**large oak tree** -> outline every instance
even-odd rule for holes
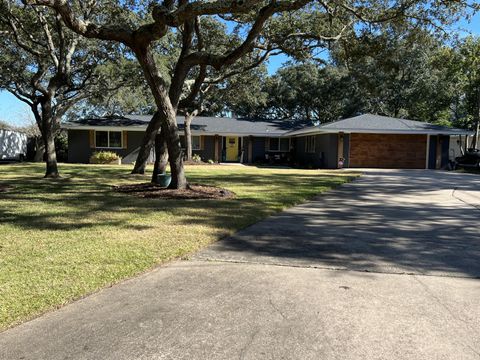
[[[111,54],[111,49],[103,49],[100,45],[79,36],[64,25],[62,18],[46,8],[35,7],[12,0],[2,0],[0,6],[0,89],[7,90],[29,106],[33,114],[44,144],[46,166],[45,177],[59,177],[55,147],[55,136],[59,129],[62,117],[78,102],[90,96],[101,87],[101,82],[96,72],[97,67],[105,61],[107,52]]]

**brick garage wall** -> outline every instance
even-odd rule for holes
[[[358,134],[353,133],[350,137],[350,167],[392,168],[425,168],[426,160],[426,151],[427,135],[381,134]]]

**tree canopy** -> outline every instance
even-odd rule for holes
[[[106,83],[97,69],[106,62],[111,60],[115,53],[111,44],[90,41],[77,35],[65,26],[61,18],[44,7],[35,7],[11,0],[1,0],[0,5],[0,31],[2,35],[0,39],[0,88],[8,91],[30,107],[45,145],[46,155],[46,177],[58,177],[54,139],[62,118],[75,104],[82,100],[107,90],[112,84],[111,79]]]
[[[250,114],[262,118],[278,118],[303,120],[309,122],[327,122],[364,113],[373,113],[396,117],[400,117],[475,130],[479,116],[480,82],[480,38],[471,36],[460,39],[450,39],[440,38],[425,30],[396,28],[378,33],[363,33],[359,36],[343,38],[332,46],[330,57],[319,62],[310,60],[286,65],[275,74],[262,80],[262,85],[256,96],[266,98],[263,106],[249,106],[248,99],[237,99],[237,103],[230,104],[233,111],[246,115]]]

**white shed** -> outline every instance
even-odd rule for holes
[[[0,130],[0,160],[19,160],[23,159],[26,155],[27,151],[27,144],[28,138],[26,134],[20,132],[9,130]]]

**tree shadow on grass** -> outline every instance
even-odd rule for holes
[[[64,177],[59,179],[44,179],[35,176],[36,166],[16,167],[14,174],[7,179],[1,179],[0,184],[13,184],[13,189],[0,194],[0,201],[4,200],[0,208],[0,224],[12,224],[22,229],[47,230],[53,231],[58,230],[65,231],[106,226],[113,226],[123,229],[134,229],[134,225],[128,222],[128,214],[147,217],[153,213],[163,212],[176,215],[172,222],[180,225],[201,224],[229,231],[246,226],[285,206],[298,202],[298,193],[301,189],[305,196],[312,196],[324,187],[341,184],[345,178],[318,175],[314,177],[310,175],[287,174],[251,174],[247,173],[231,174],[227,168],[223,177],[215,173],[207,175],[193,174],[190,178],[192,182],[237,188],[246,187],[254,190],[234,200],[178,200],[144,199],[129,195],[116,193],[112,189],[113,184],[137,182],[144,182],[147,177],[130,176],[124,168],[92,167],[83,166],[69,168],[63,171]],[[139,230],[154,227],[148,225],[136,225]],[[294,185],[292,194],[285,196],[286,190]],[[267,189],[260,193],[254,189]],[[119,219],[115,214],[124,214]],[[105,216],[95,216],[100,213]]]

